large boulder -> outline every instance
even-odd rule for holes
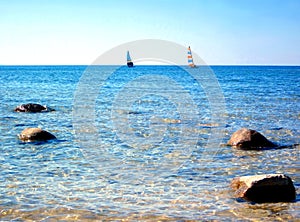
[[[46,131],[39,128],[27,128],[23,130],[19,136],[20,140],[27,142],[38,141],[45,141],[53,139],[56,139],[56,137],[50,133]]]
[[[245,128],[241,128],[243,129],[240,129],[234,133],[233,134],[227,144],[237,148],[246,149],[254,149],[267,148],[271,148],[276,147],[276,145],[267,139],[261,134],[257,131]]]
[[[40,105],[41,104],[27,103],[29,104],[24,104],[17,106],[14,110],[14,111],[19,112],[34,112],[32,113],[41,112],[46,112],[53,111],[55,110],[46,106]]]
[[[296,191],[291,178],[283,174],[266,174],[264,175],[259,175],[238,177],[232,180],[231,187],[236,191],[235,193],[236,197],[245,199],[246,200],[255,202],[259,203],[266,202],[287,202],[294,201],[296,197]]]

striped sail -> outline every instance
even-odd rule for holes
[[[194,68],[195,67],[196,67],[193,61],[192,54],[190,47],[189,45],[187,55],[188,60],[188,64],[189,66]]]

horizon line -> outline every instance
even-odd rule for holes
[[[126,66],[126,64],[118,64],[110,65],[112,64],[107,65],[103,64],[0,64],[0,68],[2,66],[101,66]],[[198,64],[200,65],[195,65],[198,66],[300,66],[300,64]],[[186,64],[178,64],[180,65],[174,64],[139,64],[134,66],[189,66]]]

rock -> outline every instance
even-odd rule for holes
[[[55,111],[54,109],[48,108],[50,107],[40,105],[40,104],[29,103],[27,104],[23,104],[19,106],[17,106],[14,110],[14,111],[19,112],[34,112],[32,113],[39,112],[44,112]]]
[[[240,129],[234,133],[233,134],[228,142],[228,145],[235,146],[233,147],[244,149],[254,149],[267,148],[271,148],[276,147],[276,145],[267,139],[261,134],[257,131],[245,128],[241,128],[243,129]]]
[[[267,174],[265,175],[258,175],[238,177],[232,180],[231,186],[236,192],[235,194],[237,198],[242,198],[246,200],[255,202],[259,203],[266,202],[287,202],[294,201],[296,197],[296,191],[291,178],[283,174]]]
[[[56,139],[56,137],[50,133],[46,131],[39,128],[27,128],[23,130],[19,136],[20,140],[27,142],[36,141],[45,141],[53,139]]]

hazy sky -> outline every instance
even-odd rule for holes
[[[208,64],[300,64],[300,0],[180,0],[138,0],[134,1],[128,0],[123,1],[77,0],[68,1],[58,0],[25,0],[0,0],[0,64],[8,65],[27,64],[91,64],[99,55],[113,47],[129,41],[152,38],[172,41],[186,46],[190,45],[195,52]]]

